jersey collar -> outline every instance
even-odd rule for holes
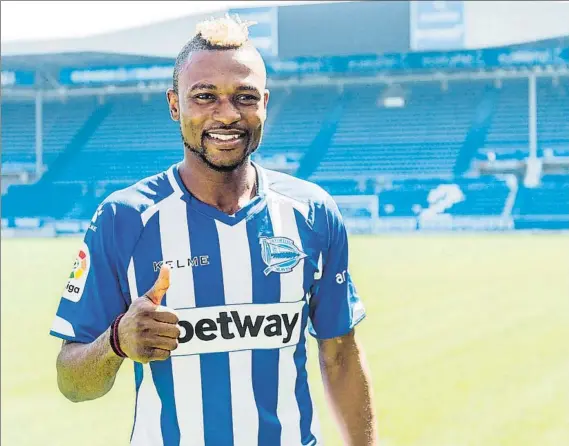
[[[264,207],[265,201],[267,182],[266,174],[263,168],[254,162],[251,162],[257,173],[257,194],[248,204],[233,215],[229,215],[212,206],[201,201],[191,194],[185,186],[182,181],[179,171],[182,161],[170,167],[167,171],[167,175],[170,183],[176,194],[177,194],[193,208],[205,215],[220,221],[230,226],[234,225],[245,219],[252,217]]]

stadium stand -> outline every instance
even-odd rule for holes
[[[542,150],[549,148],[553,149],[556,154],[563,155],[569,155],[569,81],[565,78],[560,81],[554,82],[549,79],[541,79],[538,83],[538,90],[537,125],[538,137]]]
[[[2,148],[2,162],[3,168],[6,164],[13,163],[34,163],[35,157],[35,144],[34,127],[30,124],[34,122],[34,103],[16,103],[12,104],[2,102],[2,124],[1,128]]]
[[[492,87],[488,81],[461,81],[442,87],[440,81],[404,85],[405,107],[388,108],[383,104],[386,88],[378,85],[347,85],[341,93],[336,87],[302,87],[276,88],[273,93],[261,155],[264,159],[281,154],[296,154],[300,160],[309,158],[324,122],[334,109],[340,106],[341,112],[331,132],[331,141],[325,155],[310,178],[334,195],[379,194],[381,216],[414,216],[429,208],[428,194],[442,184],[454,184],[466,197],[449,208],[453,215],[501,215],[510,191],[504,182],[495,178],[461,179],[449,183],[422,181],[417,177],[449,178],[473,121],[475,111]],[[89,218],[99,202],[112,191],[143,177],[164,169],[180,158],[180,131],[168,115],[164,96],[157,94],[108,96],[104,102],[84,98],[46,103],[44,133],[45,161],[53,169],[48,179],[32,186],[14,186],[4,199],[4,216],[50,216],[56,218]],[[527,87],[522,80],[504,82],[501,86],[483,151],[493,150],[502,158],[513,154],[518,158],[527,156]],[[34,162],[33,104],[25,103],[3,103],[2,163]],[[559,152],[567,148],[569,107],[564,99],[565,84],[553,85],[549,79],[539,83],[539,134],[542,147],[553,147]],[[534,189],[521,188],[515,207],[520,213],[549,212],[554,208],[547,204],[532,206],[533,196],[563,200],[563,182],[545,179],[542,188]],[[90,118],[104,106],[108,112],[81,145],[78,139],[74,147],[66,147]],[[379,188],[368,178],[383,175],[403,179],[387,188]],[[67,149],[65,160],[55,161]]]
[[[527,81],[523,79],[511,80],[504,82],[498,90],[499,92],[495,110],[486,141],[486,149],[494,151],[498,156],[518,151],[526,151],[529,143],[528,138],[528,90]]]
[[[522,221],[562,221],[551,227],[569,229],[569,75],[543,72],[536,78],[536,115],[537,159],[530,159],[530,98],[527,73],[455,76],[461,72],[455,69],[448,78],[435,73],[417,78],[412,75],[388,81],[352,72],[340,81],[332,75],[321,82],[283,76],[271,88],[271,98],[262,146],[253,158],[266,167],[279,169],[315,182],[337,198],[345,217],[376,220],[437,218],[441,216],[518,219]],[[113,191],[167,168],[181,158],[182,146],[178,124],[169,118],[164,89],[130,85],[123,93],[114,87],[82,95],[54,94],[43,99],[43,162],[46,172],[30,184],[15,184],[2,188],[2,225],[12,224],[14,219],[35,217],[51,220],[89,220],[100,202]],[[35,167],[35,102],[30,95],[21,100],[15,94],[2,101],[2,172]]]
[[[105,103],[109,109],[108,114],[77,153],[69,161],[68,167],[62,170],[57,179],[61,181],[83,181],[94,182],[100,179],[126,183],[131,182],[135,179],[151,175],[169,166],[178,159],[181,143],[179,131],[174,122],[169,117],[165,95],[154,94],[145,97],[136,94],[111,97]]]
[[[43,117],[43,153],[44,163],[49,167],[66,148],[73,138],[98,106],[96,98],[74,99],[68,102],[52,101],[44,103]],[[35,106],[33,102],[24,103],[8,102],[2,104],[2,126],[1,130],[2,144],[2,164],[9,163],[35,163]]]
[[[382,97],[385,88],[374,86],[358,86],[346,87],[342,97],[343,111],[326,157],[315,172],[314,178],[335,177],[346,175],[386,173],[398,175],[451,174],[458,155],[473,117],[473,112],[484,94],[484,82],[453,83],[448,91],[441,91],[441,83],[432,83],[409,85],[405,87],[406,105],[400,108],[385,108]]]
[[[287,89],[278,88],[271,92],[270,107],[263,142],[263,156],[269,156],[281,153],[296,153],[302,156],[310,149],[311,145],[320,131],[325,120],[330,114],[340,98],[339,92],[333,87],[302,87]]]
[[[493,152],[498,160],[505,159],[523,159],[529,155],[528,126],[528,90],[527,81],[521,80],[504,81],[499,89],[499,97],[485,144],[478,153],[478,159],[486,159],[489,152]],[[545,150],[550,149],[556,154],[567,156],[569,144],[569,84],[566,79],[556,81],[551,78],[537,80],[537,137],[539,142],[538,153],[543,156]]]

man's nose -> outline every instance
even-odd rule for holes
[[[239,121],[241,118],[241,114],[237,107],[233,104],[231,100],[225,99],[220,101],[214,113],[213,118],[217,121],[225,125],[229,125]]]

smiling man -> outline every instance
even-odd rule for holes
[[[361,348],[356,340],[354,327],[365,315],[348,270],[348,240],[342,218],[332,198],[316,185],[255,165],[249,157],[260,146],[269,98],[264,61],[249,41],[246,25],[227,17],[201,23],[194,38],[185,45],[176,61],[172,87],[167,94],[170,116],[180,123],[185,159],[161,173],[110,195],[97,210],[64,290],[51,333],[65,340],[57,359],[58,387],[69,400],[77,402],[100,398],[112,388],[117,372],[126,357],[135,363],[136,405],[131,441],[132,445],[275,446],[322,445],[322,439],[305,368],[307,332],[318,340],[320,364],[328,400],[346,444],[361,446],[377,444],[377,430],[370,382]]]

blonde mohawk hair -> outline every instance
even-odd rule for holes
[[[238,16],[232,17],[227,14],[224,17],[214,18],[200,22],[196,27],[195,35],[186,43],[179,53],[176,59],[173,75],[173,89],[177,94],[178,90],[178,76],[183,66],[192,52],[206,50],[226,50],[237,49],[242,47],[249,42],[249,26],[253,25],[257,22],[243,22]]]
[[[232,17],[227,14],[224,17],[211,19],[203,21],[197,24],[196,29],[196,35],[200,37],[211,45],[219,47],[238,47],[246,43],[249,37],[249,26],[254,25],[256,22],[243,22],[238,16]]]

